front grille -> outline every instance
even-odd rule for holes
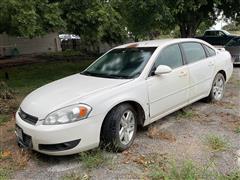
[[[38,119],[38,118],[33,116],[26,113],[21,109],[19,111],[19,113],[18,113],[22,120],[33,125],[35,125],[37,123]]]

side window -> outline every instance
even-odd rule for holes
[[[172,45],[165,48],[161,51],[155,63],[155,67],[156,67],[160,65],[166,65],[172,68],[173,69],[179,67],[183,65],[182,56],[179,46],[180,45],[174,44],[176,45]]]
[[[203,45],[205,48],[209,57],[213,56],[217,55],[216,54],[215,50],[214,50],[208,46],[207,45]]]
[[[206,31],[205,34],[205,36],[217,36],[217,31]]]
[[[204,50],[201,44],[200,43],[190,42],[188,43],[182,43],[182,47],[184,51],[188,64],[193,63],[206,58],[206,55]]]

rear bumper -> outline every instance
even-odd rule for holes
[[[100,141],[100,135],[101,127],[104,117],[103,115],[95,116],[78,122],[60,125],[33,125],[26,122],[21,119],[17,112],[16,114],[16,123],[22,130],[24,136],[30,137],[31,140],[30,145],[23,143],[19,140],[19,144],[20,143],[27,146],[32,149],[45,154],[54,155],[65,155],[74,154],[79,152],[88,150],[94,148],[98,146]],[[63,149],[66,148],[68,149]]]

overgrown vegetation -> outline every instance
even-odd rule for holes
[[[101,149],[94,149],[96,150],[92,150],[87,152],[83,152],[79,153],[79,159],[85,168],[91,169],[93,168],[97,168],[107,163],[108,161],[108,160]]]
[[[204,137],[204,142],[211,150],[216,151],[223,151],[227,150],[230,146],[229,142],[224,138],[216,135],[214,134],[208,134],[210,135],[206,135],[205,139]]]

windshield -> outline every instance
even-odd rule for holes
[[[157,47],[141,47],[137,48],[127,48],[115,49],[109,52],[103,56],[90,66],[84,71],[81,74],[100,77],[111,78],[120,78],[127,79],[134,78],[140,75],[145,66],[152,55],[156,48]]]
[[[240,38],[233,38],[233,39],[229,41],[226,45],[227,46],[240,46]]]

